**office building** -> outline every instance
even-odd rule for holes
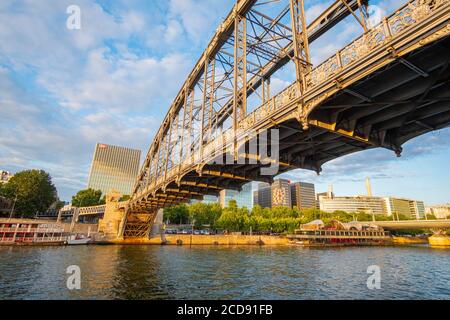
[[[426,214],[429,215],[433,215],[438,219],[446,219],[450,217],[450,204],[442,204],[444,205],[427,206],[426,209]]]
[[[362,212],[370,214],[380,214],[397,217],[401,215],[411,218],[420,219],[424,217],[425,209],[423,202],[409,199],[392,197],[378,197],[372,195],[372,188],[369,180],[367,177],[366,182],[367,195],[363,196],[336,197],[333,192],[332,186],[331,185],[327,193],[318,194],[319,209],[326,212],[343,211],[351,213]]]
[[[253,205],[259,205],[259,203],[258,190],[254,190],[256,191],[253,191]]]
[[[353,213],[362,212],[369,214],[385,214],[386,211],[384,198],[379,197],[359,196],[335,197],[331,197],[327,196],[321,196],[319,200],[320,206],[320,210],[325,212],[344,211],[349,213]]]
[[[413,217],[417,219],[421,219],[425,217],[425,206],[423,201],[412,200],[410,203],[411,213]]]
[[[316,194],[316,209],[319,209],[320,211],[320,201],[322,197],[334,198],[333,197],[335,196],[333,192],[333,187],[334,186],[330,185],[327,192],[324,192]]]
[[[265,183],[259,183],[257,189],[257,190],[254,194],[254,205],[258,205],[264,208],[270,208],[280,206],[284,206],[291,207],[291,194],[289,180],[275,180],[272,185]]]
[[[264,208],[271,208],[272,204],[272,189],[269,183],[258,183],[257,189],[254,194],[254,205],[258,205]]]
[[[97,143],[89,177],[88,187],[97,190],[101,190],[104,195],[112,190],[118,191],[124,195],[131,195],[139,170],[140,156],[141,151],[128,148],[121,147]]]
[[[398,215],[402,215],[410,218],[419,219],[424,218],[425,214],[425,207],[423,202],[409,199],[401,198],[389,197],[384,198],[386,206],[386,215],[391,216],[398,217]]]
[[[319,196],[319,209],[326,212],[343,211],[350,213],[352,213],[365,212],[363,213],[378,215],[385,214],[386,210],[385,200],[381,197],[376,197],[372,196],[372,190],[369,179],[366,179],[366,184],[367,196],[351,196],[335,197],[333,190],[333,186],[329,186],[328,192],[324,195]]]
[[[292,207],[291,194],[290,181],[282,179],[280,179],[273,182],[271,189],[272,193],[272,208],[275,207]]]
[[[219,197],[219,202],[222,208],[227,207],[230,200],[235,200],[238,207],[245,207],[250,210],[253,208],[253,200],[252,183],[248,183],[243,186],[241,191],[229,190],[221,190]]]
[[[291,195],[292,207],[296,207],[301,210],[304,209],[316,208],[315,189],[315,185],[311,183],[299,182],[290,184],[291,191]]]
[[[10,173],[10,172],[2,170],[0,170],[0,184],[3,184],[8,182],[13,176],[14,175]]]
[[[410,204],[409,200],[397,198],[387,197],[388,198],[384,198],[386,203],[386,214],[389,216],[395,215],[393,216],[397,217],[397,215],[410,216]]]
[[[188,202],[189,205],[196,204],[194,203],[199,203],[210,204],[219,203],[219,197],[211,195],[204,195],[203,198],[203,200],[194,199],[190,199]]]
[[[254,205],[258,205],[264,208],[283,207],[298,207],[299,209],[316,208],[316,201],[315,188],[314,184],[302,182],[291,183],[289,180],[279,179],[274,181],[272,185],[265,183],[259,183],[257,189],[253,194],[253,201]]]

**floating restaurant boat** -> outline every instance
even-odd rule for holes
[[[291,243],[299,245],[310,246],[345,246],[368,245],[384,245],[393,243],[389,233],[384,231],[382,228],[376,226],[364,225],[358,222],[342,223],[336,220],[331,221],[330,223],[326,225],[320,220],[316,220],[310,223],[302,225],[295,233],[287,236]]]
[[[428,238],[426,237],[422,237],[402,236],[393,236],[393,243],[396,244],[404,245],[413,244],[428,244]]]
[[[63,228],[57,224],[30,222],[0,222],[0,245],[61,245],[65,243],[67,238]]]

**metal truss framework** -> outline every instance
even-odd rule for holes
[[[446,63],[438,73],[417,66],[396,49],[386,44],[404,35],[414,40],[414,35],[409,30],[428,18],[429,24],[446,23],[449,0],[412,0],[399,10],[376,26],[368,25],[367,0],[337,0],[310,24],[306,24],[304,0],[239,0],[219,28],[175,99],[154,139],[138,178],[127,213],[153,213],[160,208],[194,199],[199,199],[208,194],[216,195],[219,190],[226,188],[239,190],[242,184],[252,180],[271,181],[271,177],[263,177],[258,174],[261,164],[248,161],[256,156],[248,151],[248,141],[239,138],[240,131],[280,129],[280,162],[283,172],[295,168],[304,168],[320,171],[323,163],[344,154],[376,146],[388,148],[399,153],[411,122],[430,131],[431,126],[416,117],[425,106],[437,102],[428,96],[446,75]],[[403,101],[379,102],[376,93],[369,95],[351,85],[365,78],[374,78],[385,69],[376,70],[391,61],[396,61],[413,73],[412,78],[429,78],[419,100],[409,102],[415,95]],[[362,28],[363,36],[317,67],[311,65],[310,43],[316,40],[341,21],[352,15]],[[400,120],[394,134],[372,118],[370,112],[377,106],[387,109],[400,103],[411,111]],[[295,68],[295,82],[276,96],[271,96],[271,77],[291,60]],[[383,61],[367,61],[366,66],[358,66],[359,60],[381,48],[391,55]],[[236,162],[232,165],[212,165],[207,161],[225,154],[231,154]],[[131,223],[124,223],[124,236],[142,235],[142,230]],[[227,148],[216,154],[210,145],[219,140],[224,141]],[[381,113],[378,119],[388,121],[391,115]],[[344,70],[351,75],[351,81],[344,77]],[[258,108],[251,111],[251,103]],[[243,153],[239,154],[238,149],[243,147]],[[245,162],[238,162],[243,155]]]

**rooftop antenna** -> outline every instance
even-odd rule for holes
[[[327,198],[333,198],[333,185],[329,185],[328,192],[327,196],[329,197]]]
[[[372,191],[370,180],[367,176],[366,180],[366,184],[367,194],[370,198],[371,197],[373,196]]]

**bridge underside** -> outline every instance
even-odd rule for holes
[[[364,35],[363,42],[359,40],[341,50],[337,54],[302,77],[279,94],[267,100],[256,110],[247,114],[231,128],[220,133],[226,146],[213,152],[212,144],[202,136],[183,150],[181,159],[171,159],[173,153],[171,134],[175,132],[175,141],[183,140],[183,135],[178,134],[177,126],[166,126],[166,141],[162,140],[163,134],[158,135],[157,144],[153,144],[140,175],[128,211],[128,223],[124,223],[124,236],[133,236],[137,227],[140,234],[148,233],[148,228],[140,228],[141,224],[149,226],[158,209],[196,199],[202,199],[204,195],[218,195],[222,189],[240,190],[244,184],[253,181],[272,182],[275,176],[294,169],[307,169],[320,173],[324,164],[334,159],[357,152],[378,147],[387,149],[400,157],[403,143],[426,133],[450,126],[450,28],[449,21],[450,9],[445,0],[438,5],[433,2],[416,7],[410,4],[385,21],[383,25]],[[271,174],[262,174],[261,170],[271,165],[261,163],[261,149],[264,144],[272,153],[275,147],[280,154],[274,157],[279,168]],[[257,137],[258,153],[250,145],[254,138],[245,136],[241,131],[267,132],[267,137]],[[405,18],[406,7],[419,17],[415,24]],[[429,10],[431,5],[436,14],[420,18],[423,10]],[[395,29],[399,20],[412,26],[401,29]],[[190,90],[185,90],[184,105],[188,102]],[[277,129],[277,137],[272,140],[272,129]],[[245,95],[244,91],[235,93],[235,98]],[[369,50],[362,53],[357,50],[366,50],[365,45],[370,46]],[[174,118],[176,108],[169,114]],[[205,79],[209,71],[205,66]]]
[[[361,151],[378,147],[387,148],[400,155],[402,143],[428,132],[446,127],[450,124],[450,36],[438,42],[415,51],[406,56],[396,60],[375,73],[369,75],[351,86],[341,90],[320,105],[309,116],[310,129],[305,131],[296,119],[292,119],[279,123],[274,123],[273,127],[279,130],[280,165],[277,175],[293,169],[306,169],[320,172],[323,164],[339,157]],[[217,195],[223,189],[239,190],[245,184],[251,181],[271,182],[274,176],[260,176],[261,164],[249,164],[248,158],[246,164],[217,164],[205,165],[199,170],[193,170],[185,174],[180,181],[173,181],[167,184],[165,190],[158,190],[154,197],[150,195],[147,201],[142,203],[142,212],[148,212],[149,207],[155,209],[188,201],[190,199],[201,199],[205,195]]]
[[[400,155],[402,145],[409,140],[428,132],[446,127],[450,124],[450,38],[448,37],[434,44],[417,50],[404,57],[398,59],[337,93],[319,106],[309,115],[309,121],[311,128],[308,132],[286,133],[285,143],[294,145],[281,148],[283,154],[296,160],[295,165],[303,168],[319,170],[324,163],[347,154],[372,148],[379,147],[390,149]],[[291,121],[286,125],[294,127],[295,122]],[[308,141],[301,144],[295,142]],[[305,161],[303,166],[300,161]]]
[[[310,129],[304,131],[296,119],[291,119],[273,126],[279,130],[280,167],[277,175],[293,169],[306,169],[320,172],[322,164],[345,155],[377,147],[386,148],[400,155],[402,145],[409,140],[429,132],[447,127],[450,123],[450,36],[432,45],[420,49],[391,63],[375,73],[340,91],[316,108],[309,116]],[[214,195],[221,189],[238,189],[244,184],[252,180],[270,182],[272,177],[264,177],[259,174],[262,165],[255,164],[222,165],[204,165],[201,176],[196,170],[184,176],[182,183],[188,186],[187,190]],[[168,188],[178,188],[174,181]]]

